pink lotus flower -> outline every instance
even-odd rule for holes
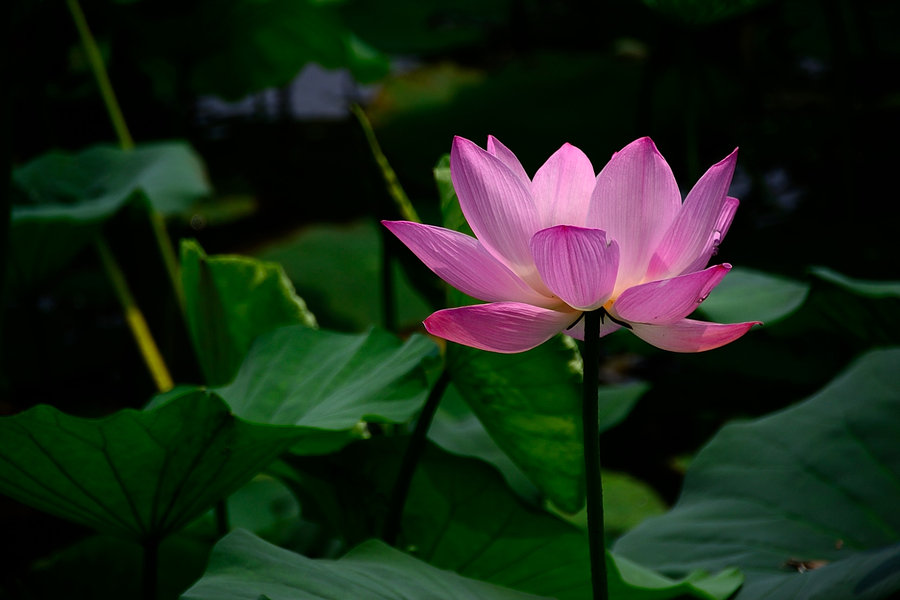
[[[467,139],[455,137],[451,153],[451,178],[463,212],[476,237],[439,227],[401,221],[383,223],[442,279],[465,294],[490,303],[437,311],[425,320],[425,328],[433,335],[476,348],[503,353],[525,352],[561,332],[583,340],[583,311],[604,310],[600,337],[624,327],[655,347],[677,352],[700,352],[732,342],[758,323],[719,324],[686,319],[732,267],[726,263],[705,268],[729,228],[739,202],[727,194],[736,163],[737,150],[705,172],[683,202],[670,168],[649,137],[634,141],[616,154],[596,177],[588,156],[570,144],[563,145],[530,179],[514,154],[491,135],[486,151]]]

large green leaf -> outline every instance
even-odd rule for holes
[[[742,322],[760,320],[769,326],[793,313],[804,303],[810,286],[787,278],[739,267],[732,270],[703,303],[700,308],[701,312],[712,320],[724,323]]]
[[[579,600],[590,595],[588,541],[585,532],[548,513],[523,503],[506,485],[496,470],[478,460],[455,456],[430,445],[423,456],[414,476],[404,510],[399,546],[438,567],[454,570],[462,575],[561,600]],[[321,517],[351,543],[361,536],[369,535],[383,521],[393,479],[403,444],[393,440],[381,439],[356,443],[326,463],[290,458],[294,470],[286,470],[283,464],[276,466],[277,474],[298,491],[310,513]],[[686,594],[704,598],[726,598],[740,584],[741,576],[732,570],[711,578],[698,572],[681,581],[665,578],[628,560],[609,555],[611,597],[624,600],[671,598]]]
[[[121,600],[125,598],[141,598],[142,587],[142,547],[135,542],[108,535],[94,535],[81,540],[62,550],[35,562],[29,572],[16,574],[25,583],[20,594],[6,595],[0,590],[0,598],[27,598],[31,600],[56,600],[63,597],[69,600]],[[159,550],[158,578],[160,598],[175,598],[197,580],[203,573],[215,539],[212,535],[200,536],[188,529],[174,534],[161,543]]]
[[[429,598],[440,598],[444,600],[524,600],[537,597],[472,580],[432,567],[378,541],[365,542],[338,560],[310,559],[270,544],[243,530],[235,530],[215,546],[206,574],[182,596],[182,600],[311,600],[348,599],[423,600]]]
[[[479,419],[462,398],[452,383],[445,392],[428,433],[429,438],[445,449],[458,455],[478,458],[495,466],[503,475],[510,486],[524,498],[539,500],[540,493],[533,483],[492,438]],[[600,387],[599,393],[599,430],[604,431],[616,425],[624,419],[648,387],[645,383],[636,382],[622,385]],[[633,527],[636,514],[656,514],[658,505],[651,493],[637,494],[636,486],[626,479],[613,477],[613,489],[607,484],[604,489],[608,498],[612,494],[630,494],[637,500],[633,511],[613,509],[614,530]]]
[[[203,163],[188,145],[182,142],[142,144],[129,152],[110,146],[95,146],[77,153],[50,152],[13,171],[14,202],[10,235],[10,282],[17,287],[28,286],[50,275],[63,266],[96,235],[103,223],[130,201],[141,196],[156,210],[166,215],[183,212],[210,192]]]
[[[368,220],[347,225],[321,225],[305,228],[296,235],[261,252],[259,258],[275,261],[283,265],[288,275],[324,328],[362,330],[382,321],[383,305],[381,266],[381,245],[378,226]],[[396,302],[398,323],[403,327],[418,326],[431,310],[414,289],[400,268],[394,270],[394,291]]]
[[[900,389],[897,385],[900,348],[867,353],[819,393],[800,404],[756,421],[728,425],[697,455],[688,472],[682,497],[670,514],[649,520],[619,540],[615,549],[641,563],[674,574],[698,568],[715,569],[736,565],[746,573],[747,581],[738,598],[742,600],[777,597],[802,599],[826,598],[830,600],[886,598],[900,592],[900,512],[896,511],[900,488]]]
[[[826,268],[817,267],[812,269],[813,283],[808,302],[804,306],[803,320],[799,325],[809,324],[813,327],[833,333],[838,332],[860,344],[900,344],[900,281],[874,281],[854,279]]]
[[[200,391],[186,393],[147,411],[123,410],[103,419],[85,419],[64,414],[44,404],[0,420],[0,491],[24,503],[104,532],[133,539],[160,538],[178,529],[249,480],[295,440],[299,432],[291,428],[249,423],[233,417],[219,397]]]
[[[291,81],[307,63],[313,62],[328,68],[348,68],[359,80],[372,81],[387,74],[389,65],[386,57],[360,39],[345,26],[333,3],[313,0],[199,0],[165,10],[150,1],[122,8],[118,25],[126,30],[119,34],[131,36],[139,49],[138,59],[153,80],[158,94],[171,99],[176,93],[174,77],[179,77],[197,94],[214,94],[234,100],[269,87],[280,87]],[[159,44],[159,39],[166,39],[168,44]]]
[[[584,503],[583,462],[583,447],[581,439],[581,403],[579,377],[574,361],[575,351],[557,337],[528,352],[516,354],[501,354],[489,353],[455,344],[448,345],[446,359],[452,382],[497,444],[545,495],[564,511],[576,512]]]
[[[293,425],[303,429],[305,436],[293,448],[296,453],[327,452],[351,441],[351,431],[363,421],[402,423],[409,421],[420,409],[428,393],[428,384],[421,366],[424,360],[437,354],[437,347],[424,336],[413,336],[403,344],[393,335],[374,329],[364,334],[344,334],[310,329],[304,326],[287,326],[257,338],[233,382],[217,390],[236,414],[251,421]]]
[[[316,327],[315,319],[297,295],[280,265],[240,256],[220,256],[208,257],[196,242],[187,240],[182,243],[181,253],[182,271],[186,301],[186,313],[190,334],[208,385],[222,385],[231,381],[253,341],[257,336],[284,325],[301,324],[311,327]]]

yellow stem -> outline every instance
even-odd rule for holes
[[[174,384],[142,313],[138,307],[130,291],[122,271],[105,241],[99,237],[95,242],[95,247],[99,255],[104,268],[112,284],[121,305],[127,322],[144,360],[160,392],[171,390]]]
[[[102,97],[122,148],[126,150],[134,149],[134,144],[110,81],[98,46],[90,30],[83,12],[77,0],[67,0],[67,4],[71,13],[80,37],[83,46],[95,77]]]
[[[412,204],[401,186],[395,173],[381,149],[368,118],[362,108],[356,104],[352,104],[351,109],[361,125],[374,158],[381,171],[389,194],[394,201],[404,219],[414,222],[421,222]]]
[[[184,287],[181,277],[180,262],[174,250],[174,245],[168,233],[163,215],[159,212],[150,207],[149,212],[150,223],[162,258],[178,303],[182,316],[186,315],[186,303]]]
[[[103,265],[121,303],[129,326],[159,391],[165,391],[173,387],[172,379],[144,318],[131,293],[123,274],[106,242],[100,237],[95,243]],[[67,4],[111,121],[122,149],[128,151],[134,149],[134,143],[110,80],[99,48],[91,32],[78,0],[67,0]],[[151,227],[181,310],[184,315],[185,300],[178,261],[162,215],[152,207],[148,206]]]

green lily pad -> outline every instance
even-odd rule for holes
[[[581,439],[581,401],[580,378],[574,365],[575,351],[557,337],[528,352],[516,354],[494,354],[454,344],[447,347],[447,367],[454,385],[497,444],[544,494],[565,512],[576,512],[584,504],[583,445]]]
[[[226,384],[234,377],[253,340],[258,336],[283,325],[299,324],[316,328],[316,321],[302,299],[298,297],[280,265],[241,256],[218,256],[208,257],[195,241],[185,240],[181,247],[182,279],[184,285],[188,326],[207,384],[212,386]]]
[[[896,500],[900,492],[900,445],[896,444],[900,421],[900,388],[896,385],[900,348],[868,352],[818,394],[795,406],[754,421],[726,425],[696,457],[688,470],[682,497],[670,513],[645,522],[619,540],[615,551],[665,573],[676,574],[699,568],[714,569],[735,565],[747,575],[738,600],[784,597],[800,600],[823,597],[830,600],[887,598],[900,592],[900,543],[900,518]]]
[[[380,224],[363,221],[345,225],[318,225],[306,228],[289,238],[265,249],[257,255],[261,259],[275,261],[283,265],[288,275],[323,327],[359,331],[382,322],[382,297]],[[430,313],[431,309],[413,287],[399,266],[394,265],[394,282],[398,324],[402,327],[418,326]]]
[[[509,485],[524,498],[537,499],[541,492],[528,477],[491,437],[487,430],[452,383],[444,394],[428,433],[429,438],[443,448],[458,455],[478,458],[495,466],[503,475]],[[604,431],[616,425],[624,419],[648,387],[646,383],[636,382],[627,384],[601,387],[599,391],[599,428]],[[615,528],[624,530],[634,525],[633,518],[620,521],[616,519]]]
[[[141,145],[129,151],[110,146],[95,146],[77,153],[50,152],[13,171],[13,204],[10,234],[10,278],[14,290],[30,286],[51,275],[66,264],[97,235],[102,225],[128,203],[140,197],[163,215],[182,213],[211,192],[202,161],[185,142],[166,142]]]
[[[353,440],[352,432],[361,422],[406,423],[420,410],[428,394],[428,384],[422,366],[423,361],[438,354],[436,346],[424,336],[413,336],[403,343],[393,335],[374,329],[364,334],[343,334],[313,329],[303,326],[289,326],[277,329],[258,338],[252,346],[232,383],[215,389],[228,403],[236,415],[252,421],[294,426],[303,430],[304,436],[292,449],[299,453],[318,453],[331,451]]]
[[[803,321],[799,324],[826,330],[832,333],[839,332],[843,335],[866,347],[874,343],[883,345],[900,344],[900,281],[872,281],[855,279],[822,267],[816,267],[811,270],[813,282],[809,300],[804,307]]]
[[[60,598],[71,600],[120,600],[124,598],[140,598],[142,590],[142,564],[143,550],[138,543],[109,535],[93,535],[36,562],[29,572],[20,575],[26,586],[28,600],[52,600]],[[161,543],[159,550],[159,598],[175,598],[192,584],[203,574],[214,540],[211,536],[199,536],[189,529],[173,534]]]
[[[803,304],[809,291],[809,285],[786,278],[750,269],[737,267],[729,273],[702,304],[700,310],[705,316],[714,321],[725,323],[756,321],[762,321],[768,326],[792,314]]]
[[[86,419],[68,415],[43,404],[13,416],[0,418],[0,491],[28,505],[106,533],[137,540],[162,537],[177,530],[245,483],[295,441],[299,432],[291,428],[249,423],[234,417],[220,398],[202,391],[189,392],[147,411],[123,410],[103,419]]]
[[[462,577],[454,573],[432,567],[378,541],[369,541],[357,547],[339,560],[311,559],[267,543],[244,530],[236,530],[221,540],[215,547],[206,574],[182,596],[182,600],[278,600],[354,598],[371,598],[405,600],[420,600],[428,598],[447,600],[525,600],[537,597]]]
[[[591,594],[587,533],[555,516],[521,501],[505,484],[497,470],[479,460],[455,456],[429,445],[417,468],[405,506],[398,546],[435,566],[453,570],[462,575],[561,600],[581,600]],[[404,443],[395,439],[373,439],[351,445],[325,463],[302,458],[288,458],[291,468],[281,461],[274,472],[296,491],[312,514],[319,516],[350,543],[369,534],[382,523]],[[732,569],[713,577],[697,572],[681,580],[667,578],[610,553],[607,563],[610,574],[610,597],[625,600],[664,599],[687,595],[710,599],[724,599],[740,585],[742,577]]]

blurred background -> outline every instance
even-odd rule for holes
[[[809,270],[817,265],[863,280],[900,280],[897,245],[896,135],[900,117],[900,5],[889,0],[592,0],[86,0],[80,5],[92,30],[135,142],[185,139],[203,159],[213,193],[189,210],[167,216],[172,238],[196,237],[209,253],[240,253],[281,262],[323,327],[352,332],[383,323],[380,218],[399,218],[352,105],[361,105],[401,184],[425,222],[440,223],[439,198],[432,171],[457,134],[483,144],[491,133],[515,152],[531,175],[564,141],[582,148],[599,171],[613,152],[640,136],[651,135],[686,193],[707,167],[741,147],[731,194],[743,202],[717,259],[786,278],[812,292],[800,315],[764,329],[721,351],[704,356],[665,356],[626,336],[609,337],[604,374],[608,381],[647,380],[654,386],[625,423],[605,438],[607,465],[642,476],[669,502],[677,495],[681,471],[677,457],[693,453],[725,420],[776,410],[813,392],[863,349],[898,340],[896,296],[879,304],[854,304],[832,290],[817,291]],[[94,253],[89,246],[53,276],[25,284],[7,282],[0,334],[0,414],[11,414],[43,401],[75,414],[100,415],[125,406],[140,407],[155,392]],[[3,88],[7,118],[3,143],[13,170],[51,150],[74,151],[117,141],[66,2],[45,0],[9,3]],[[146,220],[122,210],[103,227],[177,382],[199,382],[199,372]],[[397,328],[404,333],[420,330],[420,321],[444,301],[431,276],[402,249],[393,249]],[[64,537],[68,526],[12,507],[5,512],[29,519]],[[46,551],[46,543],[36,540],[14,560],[19,565]],[[3,206],[20,200],[13,185]],[[755,318],[750,294],[746,318]]]

